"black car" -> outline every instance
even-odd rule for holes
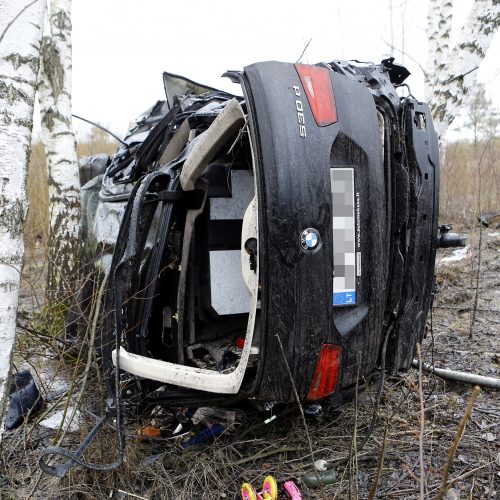
[[[144,402],[222,405],[251,400],[257,404],[328,399],[337,404],[354,388],[357,379],[382,370],[405,370],[410,366],[417,342],[422,339],[433,294],[435,253],[439,242],[438,225],[439,156],[437,139],[428,106],[410,96],[401,98],[396,91],[409,73],[390,58],[378,64],[337,61],[312,65],[271,62],[257,63],[224,75],[241,86],[243,96],[232,95],[165,72],[166,97],[138,119],[114,156],[95,158],[83,169],[99,164],[106,172],[93,178],[83,187],[84,230],[95,268],[107,281],[101,354],[110,376],[119,364],[123,396]]]

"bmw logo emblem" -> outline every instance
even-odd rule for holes
[[[321,247],[321,239],[319,233],[316,229],[308,228],[301,232],[300,240],[301,246],[304,251],[309,252],[313,252],[317,250]]]

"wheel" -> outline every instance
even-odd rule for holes
[[[257,500],[257,496],[255,491],[252,486],[248,483],[243,483],[241,487],[241,491],[242,499],[245,500]]]
[[[278,488],[277,483],[274,477],[270,475],[264,479],[262,492],[264,496],[264,498],[267,498],[273,500],[277,500],[278,498]]]

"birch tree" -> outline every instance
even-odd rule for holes
[[[457,43],[452,48],[450,39],[452,25],[453,5],[453,0],[429,0],[428,15],[428,57],[426,77],[426,98],[433,115],[434,125],[442,141],[447,130],[460,110],[465,96],[469,88],[474,84],[477,70],[485,56],[493,38],[500,25],[500,0],[474,0],[466,21],[460,33]]]
[[[24,250],[23,239],[23,225],[27,209],[25,186],[26,171],[31,141],[33,109],[38,71],[45,0],[34,0],[23,5],[19,0],[0,0],[0,441],[3,433],[5,408],[7,400],[12,351],[15,339],[21,264]]]
[[[72,62],[71,21],[71,0],[51,0],[43,36],[39,91],[39,95],[42,125],[42,135],[48,165],[50,225],[48,274],[47,283],[48,299],[64,300],[71,289],[71,283],[77,267],[81,248],[80,231],[80,187],[75,138],[72,128],[71,93]]]

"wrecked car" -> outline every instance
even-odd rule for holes
[[[336,61],[314,65],[271,62],[257,63],[224,75],[242,87],[239,97],[169,73],[164,73],[165,98],[136,120],[114,156],[93,158],[82,167],[90,179],[82,189],[84,238],[96,272],[106,284],[100,352],[111,381],[117,372],[123,398],[141,403],[226,405],[249,399],[257,404],[325,400],[338,404],[351,395],[357,380],[380,371],[409,369],[417,342],[421,341],[433,295],[435,251],[439,243],[438,220],[439,153],[437,140],[428,106],[410,96],[400,97],[397,90],[409,73],[390,58],[379,64]]]

